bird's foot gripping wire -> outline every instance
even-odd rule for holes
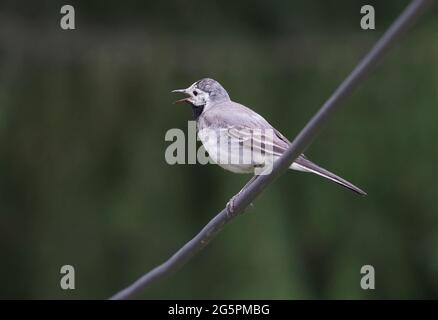
[[[235,213],[235,202],[237,195],[235,195],[228,201],[226,205],[227,215],[230,217],[234,215]]]
[[[249,185],[253,183],[258,177],[258,175],[254,175],[239,192],[230,199],[226,206],[227,214],[230,217],[235,215],[235,201],[236,201],[238,196],[245,190],[247,189]],[[249,207],[253,207],[253,203],[250,203]]]
[[[236,211],[235,202],[237,200],[237,196],[240,194],[237,194],[230,199],[226,205],[227,215],[230,217],[235,215],[236,214],[235,209]],[[253,203],[251,202],[249,205],[250,208],[254,207]]]

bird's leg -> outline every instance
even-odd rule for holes
[[[234,214],[235,210],[235,208],[234,203],[237,197],[250,185],[258,178],[258,175],[254,175],[245,185],[239,192],[230,199],[226,206],[227,212],[228,215],[230,216]],[[252,203],[249,205],[252,206]]]

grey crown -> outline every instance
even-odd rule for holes
[[[220,84],[220,83],[210,78],[205,78],[200,80],[196,83],[196,87],[203,91],[208,93],[211,100],[215,102],[220,102],[227,101],[231,100],[226,90]]]

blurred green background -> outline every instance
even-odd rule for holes
[[[174,127],[186,131],[191,112],[188,106],[173,105],[172,89],[186,87],[202,77],[211,77],[222,83],[233,99],[253,108],[292,139],[390,24],[409,1],[251,1],[227,2],[199,1],[6,1],[0,5],[0,298],[107,298],[164,260],[198,232],[250,177],[231,174],[214,165],[168,165],[164,159],[166,131]],[[438,123],[438,15],[435,9],[426,14],[359,89],[306,153],[313,161],[337,173],[366,190],[370,196],[362,198],[316,176],[291,171],[280,178],[255,203],[254,208],[234,221],[202,252],[176,274],[146,290],[138,298],[219,299],[310,299],[438,298]],[[73,4],[76,11],[76,31],[63,31],[59,26],[61,4]],[[360,7],[366,3],[376,6],[376,31],[360,30]],[[76,291],[60,290],[60,267],[68,263],[76,268]],[[372,264],[376,272],[376,290],[365,291],[360,288],[360,266]]]

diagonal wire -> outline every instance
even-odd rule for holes
[[[234,199],[234,210],[232,215],[225,208],[213,218],[193,239],[188,242],[166,261],[141,277],[132,284],[109,298],[113,300],[128,299],[134,297],[151,284],[171,275],[178,270],[209,243],[222,229],[225,225],[245,210],[256,198],[260,193],[280,175],[285,172],[300,154],[308,147],[339,108],[347,97],[351,94],[370,72],[380,59],[387,51],[412,24],[417,17],[421,15],[433,0],[413,0],[393,23],[356,67],[305,126],[291,144],[288,149],[274,164],[272,171],[269,175],[260,175],[254,182],[249,184],[242,193],[237,194]]]

